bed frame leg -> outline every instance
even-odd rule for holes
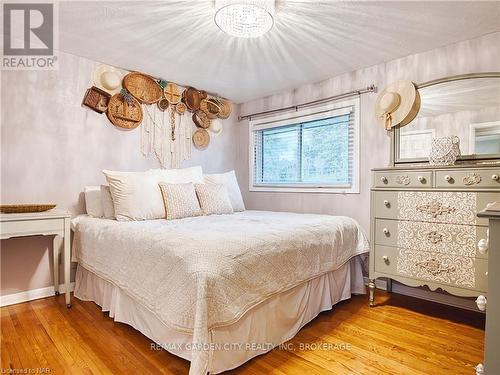
[[[370,279],[369,282],[368,286],[369,288],[369,306],[372,307],[376,304],[374,304],[375,284],[375,279]]]
[[[391,278],[387,278],[387,282],[386,286],[387,284],[386,289],[389,294],[390,293],[392,292],[392,280]]]

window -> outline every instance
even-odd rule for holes
[[[399,159],[423,158],[427,158],[430,154],[432,145],[432,141],[435,136],[435,129],[427,129],[425,130],[421,130],[409,131],[401,130],[400,137],[400,152]]]
[[[469,151],[470,154],[496,154],[500,153],[500,121],[496,121],[492,122],[475,124],[471,124],[470,130]]]
[[[250,122],[250,191],[293,191],[318,192],[358,193],[359,137],[359,98],[322,107]]]

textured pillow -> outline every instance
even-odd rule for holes
[[[160,219],[166,216],[164,203],[160,189],[158,184],[162,182],[175,184],[182,183],[198,182],[203,179],[201,167],[190,167],[192,168],[168,170],[152,170],[145,172],[122,172],[103,170],[109,185],[113,203],[116,219],[120,221]]]
[[[231,203],[226,186],[223,184],[196,184],[195,187],[197,197],[202,210],[205,215],[218,214],[228,214],[234,212]]]
[[[200,207],[195,191],[194,185],[192,183],[180,184],[172,184],[160,183],[159,185],[163,198],[166,214],[165,218],[169,220],[195,216],[199,216],[203,214]]]
[[[101,185],[100,187],[101,195],[101,200],[103,212],[103,217],[107,219],[115,219],[115,215],[113,203],[109,186],[105,185]]]
[[[243,200],[236,176],[234,170],[226,173],[216,174],[208,174],[204,175],[204,182],[207,184],[223,184],[226,186],[233,210],[236,212],[243,211],[245,210],[245,206]]]
[[[93,217],[99,218],[103,216],[103,209],[101,201],[101,193],[100,186],[86,186],[84,189],[85,202],[87,214]]]

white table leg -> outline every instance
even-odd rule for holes
[[[63,243],[62,241],[63,237],[59,235],[56,235],[53,240],[53,273],[54,287],[55,295],[59,295],[59,261]]]
[[[71,251],[70,244],[71,240],[70,235],[70,220],[65,218],[64,240],[64,265],[65,299],[67,307],[69,308],[71,307],[70,286],[70,281],[71,259]]]

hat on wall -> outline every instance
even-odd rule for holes
[[[222,120],[218,119],[214,119],[216,120],[212,120],[210,125],[208,129],[213,135],[217,136],[221,134],[223,129],[223,127]]]
[[[420,96],[418,90],[413,82],[404,80],[399,80],[390,85],[380,93],[376,101],[375,108],[375,115],[379,123],[383,125],[386,131],[398,125],[401,127],[411,122],[416,116],[420,108]]]
[[[111,94],[115,94],[119,93],[122,87],[123,72],[111,66],[105,65],[101,65],[94,71],[94,85]]]

